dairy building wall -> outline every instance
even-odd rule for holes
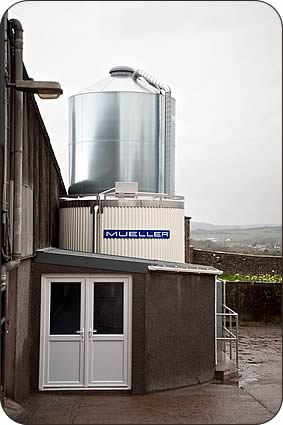
[[[1,291],[2,315],[6,319],[1,326],[1,383],[3,392],[6,397],[20,400],[30,392],[30,376],[33,366],[30,362],[30,355],[34,348],[32,339],[30,337],[31,318],[30,314],[33,303],[31,292],[32,282],[32,259],[35,254],[36,249],[58,244],[58,232],[59,200],[66,192],[58,164],[53,151],[48,134],[33,95],[25,93],[23,97],[23,165],[22,198],[22,249],[20,263],[17,269],[8,272],[6,290]],[[1,99],[0,106],[1,119],[0,164],[0,197],[2,206],[4,155],[4,142],[6,137],[8,146],[7,157],[7,203],[10,226],[10,235],[11,247],[13,251],[13,218],[14,202],[12,196],[15,176],[14,163],[15,107],[15,89],[6,87],[5,70],[8,74],[11,82],[15,80],[14,45],[14,39],[9,22],[4,15],[1,23],[0,40],[1,59],[0,64],[1,71],[0,76]],[[7,246],[7,239],[1,230],[1,249]],[[24,78],[28,79],[28,74],[24,68]],[[6,260],[2,256],[1,265]]]
[[[18,269],[10,272],[8,276],[8,302],[7,317],[8,325],[5,344],[6,348],[4,370],[6,395],[15,398],[20,399],[31,391],[28,378],[34,366],[30,363],[30,355],[34,348],[32,339],[30,337],[30,327],[32,323],[30,312],[34,301],[31,293],[32,277],[32,259],[37,249],[58,244],[58,231],[59,197],[65,193],[65,189],[57,162],[52,149],[48,135],[34,99],[33,95],[25,95],[24,112],[25,110],[24,161],[23,194],[23,221],[22,244],[23,248],[21,261]]]
[[[30,314],[32,318],[31,338],[34,342],[34,349],[31,355],[30,362],[34,365],[31,376],[31,390],[37,391],[38,386],[40,322],[40,284],[42,272],[52,276],[69,275],[67,276],[104,274],[108,276],[118,276],[127,273],[131,275],[133,280],[132,319],[132,393],[144,393],[153,391],[169,389],[206,382],[214,378],[215,368],[215,341],[214,337],[215,315],[214,295],[215,287],[215,270],[211,269],[211,275],[202,275],[197,272],[187,273],[148,271],[149,261],[132,258],[103,256],[96,254],[86,254],[83,258],[74,252],[51,249],[38,252],[33,262],[32,268],[33,278],[31,289],[32,298],[35,302],[31,306]]]

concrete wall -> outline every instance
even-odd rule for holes
[[[26,108],[24,124],[25,125],[24,140],[23,220],[22,233],[22,260],[16,276],[16,280],[12,284],[12,292],[8,298],[8,309],[9,331],[5,338],[7,345],[6,358],[10,357],[14,360],[10,367],[14,371],[7,373],[5,379],[7,388],[6,396],[19,400],[26,396],[30,391],[29,377],[32,367],[27,360],[32,349],[30,331],[31,309],[30,305],[31,287],[31,271],[29,258],[33,255],[36,249],[57,245],[59,232],[58,228],[59,196],[65,194],[65,188],[51,146],[50,142],[41,118],[34,98],[27,94],[24,104]],[[15,340],[9,341],[12,337],[10,333],[10,328],[14,328],[13,333]],[[7,280],[12,281],[10,275]],[[39,320],[37,316],[35,320]],[[14,383],[10,382],[14,379]]]
[[[141,394],[147,392],[178,387],[208,381],[214,377],[214,277],[151,272],[153,273],[133,273],[133,317],[132,340],[132,393]],[[23,374],[22,379],[29,382],[30,391],[38,391],[40,324],[40,285],[42,273],[102,273],[106,271],[90,268],[69,267],[63,266],[32,263],[32,270],[33,279],[30,289],[30,296],[33,302],[29,304],[29,315],[31,324],[30,337],[32,344],[29,348],[29,360],[23,359],[29,365],[22,365]],[[117,276],[118,272],[112,271]]]
[[[278,283],[265,283],[259,282],[255,283],[247,282],[226,282],[226,299],[227,305],[239,314],[239,321],[261,321],[265,322],[274,321],[281,321],[282,315],[282,284]]]
[[[248,282],[227,282],[226,287],[226,304],[239,314],[239,319],[243,321],[277,321],[281,320],[281,314],[282,310],[281,306],[282,286],[280,283],[264,283],[260,282],[256,283]],[[191,249],[192,254],[191,259],[194,264],[203,264],[216,267],[224,272],[224,274],[248,274],[252,275],[259,274],[282,274],[282,257],[278,256],[262,256],[247,254],[233,253],[196,249]]]
[[[25,191],[30,190],[32,195],[28,197],[23,214],[27,214],[32,217],[32,226],[23,226],[23,231],[27,236],[22,236],[26,239],[32,235],[32,240],[31,251],[27,254],[32,254],[36,249],[51,246],[58,246],[59,224],[59,198],[65,194],[66,192],[59,168],[51,146],[51,143],[34,97],[29,94],[25,94],[24,101],[25,110],[24,117],[24,159],[23,180]]]
[[[17,288],[16,338],[15,363],[15,399],[22,399],[25,395],[29,393],[29,381],[25,378],[30,375],[32,366],[29,362],[29,355],[32,348],[32,341],[30,338],[30,329],[31,325],[30,318],[31,303],[30,288],[31,283],[30,279],[31,267],[31,260],[25,260],[20,263],[18,271]]]
[[[22,241],[21,263],[17,270],[8,274],[7,324],[8,332],[5,336],[3,343],[5,347],[5,364],[4,368],[5,396],[19,401],[30,392],[30,384],[29,379],[33,364],[29,362],[32,349],[31,332],[30,334],[32,305],[31,298],[31,258],[34,254],[35,250],[53,245],[57,246],[59,232],[58,228],[59,196],[66,193],[63,181],[51,145],[50,141],[33,95],[24,93],[24,104],[23,121],[24,125],[23,138],[23,176]],[[8,177],[9,183],[8,194],[12,193],[14,179],[13,154],[14,99],[13,90],[9,91],[9,103],[8,124],[9,129],[8,150]],[[8,197],[10,220],[10,239],[12,245],[13,237],[13,199]],[[13,58],[8,66],[13,69]],[[37,304],[34,308],[40,308]]]
[[[235,273],[244,274],[282,274],[282,257],[278,256],[263,256],[247,254],[232,253],[197,249],[194,248],[191,261],[196,264],[202,264],[215,267],[221,270],[226,274],[237,274]]]
[[[214,276],[183,274],[152,272],[148,280],[146,290],[146,391],[162,390],[200,383],[214,379],[214,346],[215,342],[214,327],[215,320],[214,291]]]
[[[31,305],[30,313],[31,321],[31,339],[33,343],[30,353],[30,358],[29,363],[33,365],[30,376],[24,378],[30,382],[30,391],[38,391],[39,365],[40,322],[41,276],[42,273],[58,274],[75,273],[105,273],[109,274],[109,272],[104,270],[89,268],[69,267],[57,265],[52,265],[33,263],[32,268],[32,274],[33,278],[31,288],[31,296],[33,301]],[[133,273],[133,330],[132,341],[133,353],[132,360],[133,374],[132,378],[133,382],[132,389],[132,393],[144,393],[145,345],[145,288],[146,274],[137,273]],[[116,276],[119,272],[113,272]]]

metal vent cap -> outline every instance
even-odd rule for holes
[[[117,66],[112,68],[111,68],[109,72],[112,77],[115,76],[132,76],[135,71],[134,69],[128,66]]]

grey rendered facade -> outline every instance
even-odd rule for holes
[[[22,94],[22,110],[16,112],[15,99],[15,89],[7,87],[7,82],[13,82],[15,78],[14,43],[14,33],[11,25],[4,16],[1,23],[1,45],[0,50],[2,52],[1,65],[1,141],[0,145],[1,159],[0,187],[2,217],[6,208],[10,223],[9,230],[10,250],[8,240],[8,230],[2,220],[1,243],[2,253],[8,254],[8,258],[1,257],[1,265],[14,259],[13,246],[13,226],[15,171],[14,153],[16,114],[22,113],[23,120],[22,143],[23,147],[22,164],[22,207],[21,250],[18,267],[8,272],[7,277],[7,285],[2,285],[1,297],[2,301],[2,311],[1,316],[6,319],[1,326],[2,343],[1,348],[2,393],[7,397],[20,399],[29,393],[29,381],[22,378],[24,373],[27,377],[32,346],[29,330],[32,318],[28,315],[31,303],[32,261],[36,249],[57,244],[58,226],[59,197],[65,194],[65,189],[58,165],[51,146],[50,140],[33,95],[28,93]],[[7,142],[7,205],[3,205],[2,193],[3,183],[4,148],[5,138]],[[24,78],[28,78],[27,72],[23,68]]]

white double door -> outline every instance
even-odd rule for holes
[[[49,389],[115,389],[131,389],[131,325],[132,285],[130,276],[97,275],[93,276],[57,276],[43,275],[42,279],[41,304],[41,328],[39,386],[40,390]]]

